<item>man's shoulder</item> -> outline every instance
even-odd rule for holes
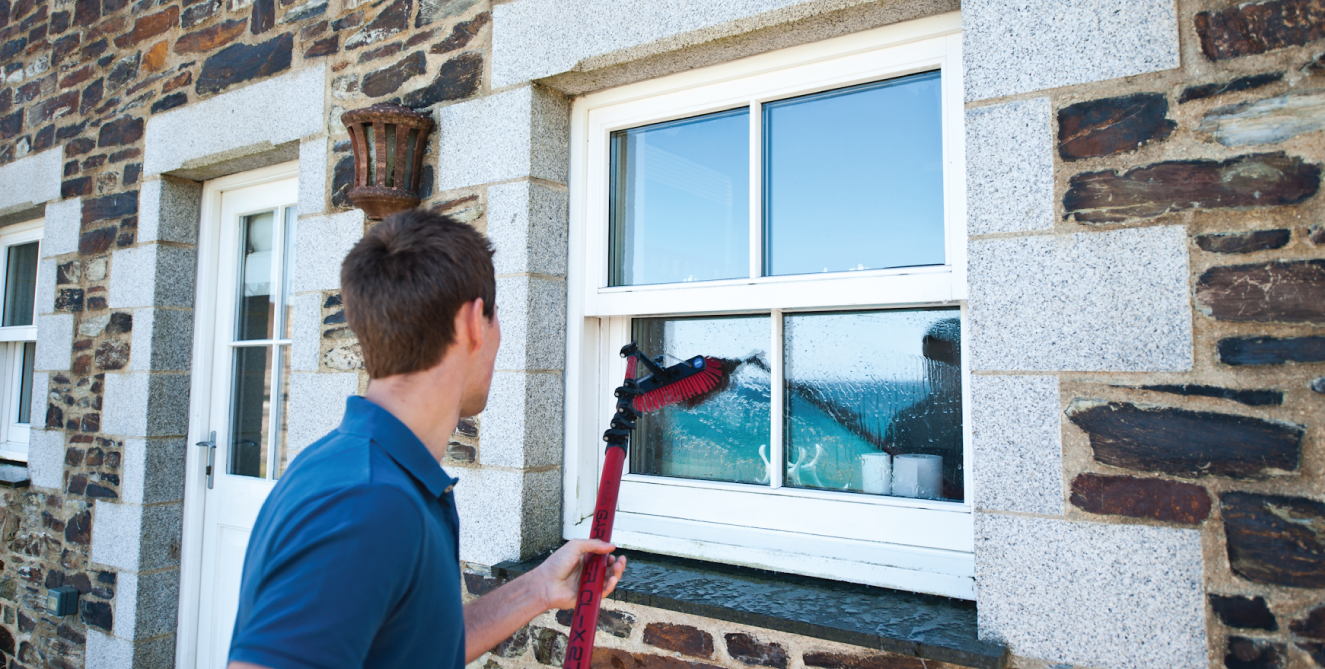
[[[281,478],[272,494],[275,516],[302,515],[323,511],[329,506],[351,505],[361,514],[384,507],[388,513],[399,511],[398,507],[420,507],[422,499],[411,479],[382,449],[365,436],[340,432],[333,432],[307,448]]]

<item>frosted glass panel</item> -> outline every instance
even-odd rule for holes
[[[699,355],[743,361],[733,372],[729,387],[691,410],[674,405],[641,417],[631,453],[631,473],[767,485],[769,478],[767,463],[771,422],[770,375],[765,362],[770,345],[771,323],[768,316],[749,317],[666,319],[634,319],[632,336],[645,353],[684,359]]]
[[[944,264],[942,141],[940,74],[933,72],[769,103],[764,106],[765,275],[783,275]]]
[[[743,109],[614,132],[612,138],[610,214],[611,254],[610,286],[713,280],[749,276],[749,112]]]
[[[964,499],[959,310],[933,309],[794,315],[785,317],[785,485],[923,498]]]

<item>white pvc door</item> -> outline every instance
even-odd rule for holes
[[[289,386],[291,317],[290,292],[296,219],[297,179],[286,179],[220,192],[213,225],[205,225],[199,251],[209,256],[200,263],[200,286],[214,277],[211,287],[200,290],[200,305],[210,303],[209,313],[198,315],[199,328],[211,326],[203,336],[210,338],[210,391],[200,414],[206,416],[193,431],[203,442],[214,433],[211,474],[203,498],[196,646],[196,667],[218,669],[225,667],[236,613],[245,550],[257,513],[286,464],[286,408]],[[205,454],[207,446],[194,449]],[[214,289],[214,296],[201,293]]]

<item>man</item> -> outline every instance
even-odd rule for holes
[[[246,554],[238,611],[229,657],[231,669],[343,669],[353,667],[436,667],[460,669],[548,609],[574,607],[580,567],[586,553],[610,554],[612,545],[592,540],[570,541],[535,570],[462,607],[458,547],[458,523],[453,491],[458,482],[439,466],[459,418],[477,415],[486,404],[500,337],[491,247],[481,233],[445,217],[416,209],[393,216],[373,227],[343,261],[341,282],[347,320],[359,339],[370,381],[365,397],[350,397],[341,426],[300,453],[273,490],[259,514]],[[608,557],[610,568],[604,592],[612,592],[626,562]]]

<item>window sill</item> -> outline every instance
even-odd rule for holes
[[[1007,665],[1008,653],[1004,646],[978,640],[976,606],[973,602],[660,555],[622,550],[629,560],[626,577],[609,599],[921,658],[983,669],[1001,669]],[[544,555],[521,562],[505,562],[493,567],[493,576],[505,580],[514,578],[540,565]]]
[[[5,460],[0,462],[0,488],[27,488],[30,484],[30,480],[28,472],[28,466],[24,463]]]

